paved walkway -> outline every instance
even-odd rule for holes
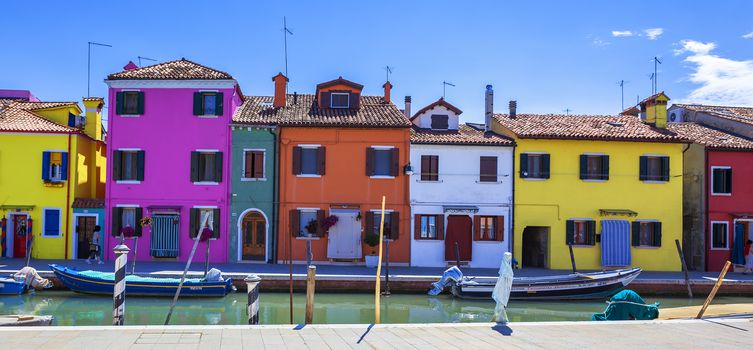
[[[378,325],[248,326],[186,326],[74,327],[28,327],[0,328],[4,349],[54,349],[58,350],[77,349],[154,349],[158,350],[177,349],[215,349],[219,350],[242,349],[532,349],[623,349],[627,348],[644,349],[652,348],[669,349],[750,349],[753,324],[747,319],[729,320],[642,321],[605,322],[558,322],[495,324],[436,324]]]

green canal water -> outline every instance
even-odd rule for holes
[[[59,291],[45,291],[32,295],[0,296],[0,314],[21,314],[54,315],[56,325],[109,325],[111,321],[112,298]],[[396,294],[382,298],[382,323],[477,322],[490,322],[494,306],[494,301],[473,301],[454,299],[448,295],[433,297],[411,294]],[[233,293],[222,299],[181,299],[176,306],[171,323],[175,325],[231,325],[246,324],[246,293]],[[342,294],[320,293],[315,296],[314,322],[332,324],[372,323],[374,316],[372,294]],[[511,301],[508,314],[511,321],[524,322],[547,321],[589,321],[592,313],[603,312],[605,302],[547,302]],[[172,298],[151,298],[127,297],[125,322],[129,325],[162,325]],[[288,295],[283,293],[261,293],[260,324],[289,324]],[[661,301],[663,307],[701,305],[704,299],[698,298],[690,300],[686,298],[648,297],[647,302]],[[305,300],[305,294],[299,294],[294,296],[294,318],[296,323],[303,323]],[[714,304],[733,303],[750,303],[753,298],[731,297],[717,297]]]

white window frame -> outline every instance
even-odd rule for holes
[[[42,228],[41,237],[48,238],[58,238],[62,236],[62,223],[63,219],[62,214],[62,208],[46,207],[42,211]],[[58,224],[57,235],[49,235],[45,234],[46,230],[46,212],[49,210],[53,210],[58,211],[59,215]],[[27,234],[31,234],[28,231]]]
[[[728,221],[711,221],[710,223],[709,238],[710,246],[709,250],[725,251],[729,250],[729,245],[730,241],[729,236],[729,228],[730,226]],[[726,247],[714,247],[713,243],[714,233],[714,224],[725,224],[725,239]]]
[[[317,212],[322,209],[320,208],[297,208],[295,209],[299,211],[299,214],[304,212],[308,213],[312,213],[316,216]],[[319,240],[320,238],[321,237],[313,236],[300,236],[300,232],[296,235],[295,239],[298,240]],[[299,216],[299,230],[302,231],[305,229],[305,226],[302,226],[300,220],[300,214]]]
[[[712,166],[711,169],[711,185],[710,183],[711,194],[714,196],[732,196],[732,192],[728,193],[720,193],[714,192],[714,185],[713,187],[714,181],[714,170],[717,169],[721,169],[732,170],[732,166]]]
[[[368,146],[376,151],[379,150],[383,151],[384,150],[391,150],[397,147],[393,146],[377,145]],[[369,177],[372,179],[395,179],[395,176],[387,175],[373,175]],[[376,167],[376,163],[374,163],[375,168]]]
[[[267,181],[266,174],[266,149],[244,148],[243,153],[241,173],[241,181]],[[246,152],[262,152],[263,162],[262,168],[263,176],[260,178],[249,178],[245,177],[246,161]]]
[[[296,146],[302,149],[317,149],[321,148],[321,144],[300,144]],[[318,174],[298,174],[295,176],[300,177],[319,178],[322,176]],[[301,167],[303,166],[302,163],[302,158],[301,161]]]
[[[342,109],[346,109],[350,108],[350,93],[334,92],[333,91],[330,95],[330,108]],[[347,98],[348,103],[347,106],[334,106],[333,104],[334,96],[337,95],[345,95],[349,98]]]

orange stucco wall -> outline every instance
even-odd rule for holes
[[[408,177],[402,173],[402,166],[409,162],[409,129],[304,128],[282,128],[280,138],[280,213],[278,251],[278,259],[281,263],[289,258],[289,245],[292,241],[293,261],[306,261],[306,241],[291,238],[289,219],[289,211],[300,208],[318,208],[326,211],[328,216],[330,208],[345,204],[358,207],[363,215],[367,211],[380,208],[382,195],[386,196],[386,208],[400,212],[400,229],[399,238],[390,244],[390,261],[408,263],[410,254],[410,211],[408,195]],[[374,179],[366,176],[366,148],[372,146],[393,146],[399,149],[401,173],[393,179]],[[318,144],[326,147],[326,174],[320,177],[299,177],[292,174],[292,149],[299,144]],[[313,261],[327,261],[327,236],[312,242]],[[370,254],[371,248],[362,244],[363,256]],[[361,219],[362,231],[365,220]]]

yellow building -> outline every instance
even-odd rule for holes
[[[101,111],[104,104],[102,98],[86,98],[83,102],[86,110],[82,111],[76,102],[35,102],[24,100],[0,99],[0,219],[0,242],[3,256],[20,258],[26,256],[28,241],[32,241],[32,257],[44,259],[72,259],[80,241],[84,241],[83,235],[90,235],[99,219],[79,214],[74,215],[72,205],[74,201],[104,199],[105,163],[106,154],[102,126]]]
[[[513,108],[510,114],[495,114],[492,130],[515,139],[514,224],[513,255],[523,267],[540,267],[554,269],[571,269],[569,246],[571,242],[577,269],[608,269],[625,266],[638,266],[645,270],[676,271],[681,269],[674,241],[682,238],[683,150],[688,142],[671,131],[655,125],[666,125],[666,121],[650,125],[633,116],[516,115]],[[667,113],[655,113],[659,118]]]

